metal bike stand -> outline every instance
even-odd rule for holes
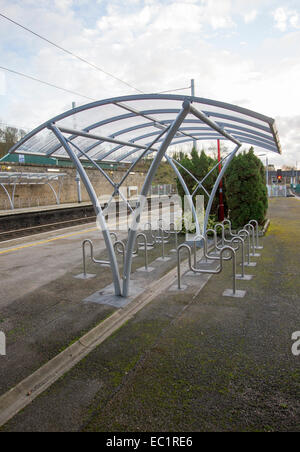
[[[192,266],[192,251],[190,246],[186,244],[183,244],[178,247],[177,252],[177,268],[178,286],[178,290],[183,290],[181,283],[181,270],[180,251],[185,248],[188,252],[188,261],[189,269],[195,273],[212,274],[220,274],[223,269],[223,255],[227,250],[231,253],[233,264],[233,270],[232,275],[233,285],[232,289],[227,289],[223,292],[223,296],[226,296],[238,298],[242,298],[245,296],[246,292],[242,290],[237,290],[236,285],[236,254],[233,248],[228,246],[223,247],[220,253],[219,263],[219,267],[215,270],[201,269],[197,269]]]
[[[142,233],[138,233],[140,234],[137,234],[136,239],[138,243],[136,244],[139,246],[138,238],[142,238],[143,242],[144,248],[145,264],[144,267],[139,268],[135,271],[140,272],[150,272],[154,270],[154,268],[148,266],[148,245],[147,238],[146,234]]]
[[[165,245],[164,232],[162,228],[160,227],[158,231],[159,231],[160,236],[157,237],[158,238],[160,237],[160,242],[162,246],[162,256],[156,259],[156,261],[163,262],[165,262],[171,260],[171,258],[165,256]],[[159,241],[158,242],[159,244]]]
[[[249,231],[245,229],[241,229],[238,234],[239,234],[239,236],[243,235],[245,237],[244,240],[247,241],[247,261],[244,262],[244,266],[249,267],[254,267],[258,264],[255,262],[251,262],[250,258],[251,254],[251,246],[250,237],[250,233]]]
[[[242,257],[241,262],[242,271],[241,274],[236,274],[236,278],[237,280],[241,280],[248,281],[253,279],[253,275],[245,274],[245,241],[243,238],[239,237],[233,237],[231,240],[232,243],[237,242],[239,242],[241,245],[241,253]]]
[[[256,228],[256,244],[255,248],[258,249],[263,249],[263,246],[259,245],[259,226],[257,220],[250,220],[249,222],[250,224],[254,223]]]
[[[150,222],[146,222],[144,226],[144,232],[146,235],[147,237],[147,231],[150,235],[150,237],[154,240],[151,242],[149,242],[147,238],[147,246],[148,250],[153,249],[156,245],[155,235],[153,235],[152,226]],[[148,225],[150,227],[147,229]]]
[[[175,225],[176,226],[174,222],[170,223],[170,228],[168,232],[170,235],[174,235],[175,239],[175,249],[171,249],[170,252],[171,253],[175,253],[177,252],[178,244],[178,236],[179,232],[175,229]],[[171,229],[173,226],[173,230]]]
[[[89,239],[85,239],[82,244],[83,260],[83,273],[76,276],[74,277],[77,279],[89,279],[93,278],[97,276],[96,274],[89,274],[87,273],[86,264],[86,254],[85,250],[87,245],[91,246],[90,247],[90,253],[91,261],[96,264],[104,264],[109,266],[111,262],[103,260],[98,260],[94,258],[94,247],[93,242]]]
[[[255,229],[253,225],[249,223],[244,226],[244,229],[248,230],[249,228],[251,229],[252,241],[252,253],[250,255],[253,257],[260,257],[260,254],[258,253],[256,253],[255,246]]]

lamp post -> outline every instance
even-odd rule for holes
[[[191,91],[191,96],[194,97],[195,95],[195,83],[194,79],[191,79],[191,87],[190,85]],[[197,142],[195,138],[193,141],[193,148],[196,149],[197,149]]]

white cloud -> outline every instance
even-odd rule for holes
[[[247,24],[254,21],[256,19],[258,12],[257,14],[257,10],[253,10],[249,12],[247,12],[244,16],[244,20],[246,24]]]
[[[275,27],[279,29],[279,30],[283,32],[287,30],[288,26],[290,26],[293,28],[299,28],[300,26],[299,17],[298,12],[287,9],[288,8],[279,7],[272,13],[275,21]]]
[[[98,4],[93,21],[86,23],[72,8],[72,3],[89,9],[89,0],[66,0],[59,5],[42,0],[38,4],[33,0],[1,0],[3,13],[11,17],[127,82],[144,92],[157,92],[189,85],[191,77],[195,79],[196,95],[237,104],[276,118],[284,118],[279,120],[280,132],[285,155],[290,159],[296,150],[291,133],[286,125],[289,118],[300,116],[300,91],[297,87],[300,79],[300,61],[299,52],[300,32],[295,30],[298,19],[296,12],[278,11],[275,20],[283,26],[295,27],[293,32],[259,43],[254,52],[250,53],[252,45],[251,36],[241,34],[246,27],[236,25],[250,22],[262,14],[261,5],[268,5],[270,0],[251,0],[251,7],[243,0],[202,1],[176,0],[149,0],[142,2],[133,0],[130,5],[120,0],[111,0],[105,9],[103,0]],[[82,63],[5,21],[1,21],[0,36],[0,58],[3,65],[26,73],[97,99],[135,93],[133,89]],[[7,95],[0,98],[5,101],[5,108],[0,106],[0,119],[24,126],[32,127],[69,108],[73,100],[85,104],[86,100],[13,76],[7,76]],[[229,46],[233,38],[232,32],[236,33],[236,46]],[[207,34],[214,35],[213,39],[205,39]],[[270,8],[264,12],[270,17]]]

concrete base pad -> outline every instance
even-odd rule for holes
[[[250,256],[253,257],[259,257],[262,255],[259,253],[254,253],[256,254],[251,253]]]
[[[149,272],[153,272],[151,271],[156,270],[152,267],[148,267],[146,271],[145,267],[142,267],[135,270],[138,272],[147,272],[145,273]]]
[[[246,295],[246,291],[242,290],[236,290],[234,294],[232,289],[226,289],[223,293],[222,295],[224,296],[238,298],[242,298]]]
[[[253,279],[253,275],[244,275],[243,278],[241,274],[237,274],[236,277],[237,280],[243,280],[248,281]]]
[[[220,262],[215,260],[208,261],[204,261],[206,260],[202,261],[202,260],[198,262],[198,265],[201,266],[212,266],[216,263],[214,262]]]
[[[113,284],[111,284],[99,291],[98,291],[90,296],[83,300],[83,302],[88,303],[93,303],[109,305],[117,308],[121,308],[125,306],[132,301],[133,297],[134,298],[143,292],[144,292],[145,288],[140,287],[135,284],[131,286],[131,296],[127,297],[118,296],[114,295],[114,289]]]
[[[244,264],[244,266],[249,267],[254,267],[258,264],[255,262],[250,262],[250,263],[249,265],[246,261]]]
[[[195,276],[199,277],[200,275],[201,274],[192,271],[188,271],[188,272],[183,275],[186,276],[190,276],[188,277]]]
[[[83,274],[80,274],[76,276],[74,276],[74,278],[79,279],[80,279],[84,280],[93,278],[97,276],[96,274],[87,274],[81,273]]]
[[[182,291],[186,290],[188,286],[186,285],[181,285],[181,289],[178,289],[178,285],[176,284],[171,286],[170,287],[168,290],[169,291],[174,291],[172,292],[178,291]]]
[[[161,262],[166,262],[172,259],[168,257],[162,258],[164,257],[160,257],[155,260]]]

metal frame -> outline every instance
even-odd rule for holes
[[[249,143],[270,151],[281,153],[281,148],[275,124],[273,119],[250,110],[226,103],[199,97],[162,94],[163,95],[149,95],[134,95],[102,100],[74,108],[51,119],[35,129],[13,146],[9,153],[31,154],[59,158],[68,158],[73,162],[94,206],[99,222],[108,252],[110,265],[112,271],[115,294],[125,297],[129,296],[131,267],[134,247],[141,216],[152,181],[164,156],[177,176],[189,201],[196,227],[196,234],[205,234],[213,200],[220,182],[233,158],[241,147],[242,143]],[[112,186],[112,194],[108,206],[118,194],[128,204],[127,199],[121,194],[120,188],[137,164],[151,153],[153,157],[152,164],[146,176],[136,208],[129,206],[132,212],[132,219],[125,252],[123,282],[120,276],[116,254],[100,203],[82,162],[89,161]],[[195,144],[195,141],[225,139],[235,144],[235,148],[223,159],[225,163],[210,194],[202,185],[214,168],[208,173],[202,181],[198,181],[183,165],[167,154],[170,146],[185,143]],[[202,232],[200,227],[192,198],[201,187],[209,198]],[[128,163],[129,165],[120,183],[114,183],[107,173],[100,166],[101,162]],[[67,126],[66,120],[78,117],[77,125],[88,111],[90,120],[83,127],[75,130]],[[198,183],[193,193],[189,191],[179,167],[187,172]],[[101,129],[106,127],[106,133]]]
[[[48,185],[53,193],[55,197],[57,205],[60,205],[60,198],[63,179],[66,175],[65,173],[54,174],[42,173],[30,173],[18,172],[14,173],[8,172],[0,172],[0,185],[5,192],[8,198],[10,204],[11,210],[15,210],[15,194],[17,186],[22,185]],[[58,182],[59,184],[58,190],[56,191],[51,182]],[[11,196],[6,186],[11,186],[13,187]]]

